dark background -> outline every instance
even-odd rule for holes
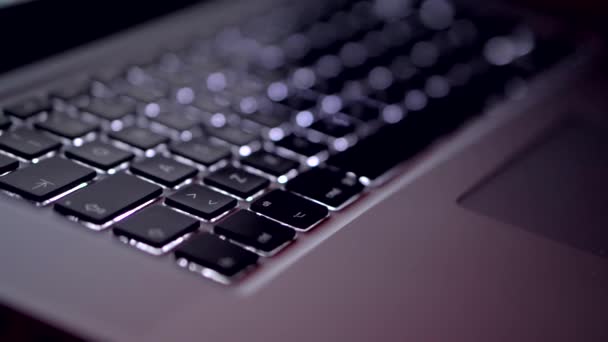
[[[38,0],[6,8],[0,10],[0,73],[72,47],[109,34],[198,2],[198,0],[133,1],[115,0]]]

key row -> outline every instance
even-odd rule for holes
[[[95,178],[95,172],[62,158],[52,158],[10,173],[18,164],[11,159],[0,155],[0,171],[9,173],[0,178],[0,187],[30,200],[41,202],[57,197],[54,207],[56,211],[101,229],[114,224],[114,232],[132,244],[155,254],[162,254],[179,244],[199,228],[199,221],[215,222],[237,208],[237,199],[198,184],[191,184],[163,198],[161,205],[162,188],[125,173],[113,175],[84,187]],[[216,256],[214,250],[191,250],[191,245],[198,245],[203,240],[213,245],[228,246],[226,239],[262,255],[271,255],[295,238],[295,231],[308,231],[330,214],[327,207],[314,202],[329,203],[348,196],[355,197],[361,188],[351,183],[345,175],[340,179],[334,171],[326,170],[309,174],[303,173],[301,182],[311,182],[311,187],[301,187],[296,183],[288,188],[301,196],[282,190],[273,190],[263,195],[250,205],[249,210],[240,210],[215,225],[212,236],[205,233],[198,234],[176,250],[176,256],[212,269],[225,276],[234,275],[235,268],[246,267],[239,262],[242,255],[252,255],[232,247],[217,247],[221,252],[233,251],[230,256],[237,265],[213,264],[208,257]],[[218,178],[221,182],[209,184],[219,189],[230,185],[229,181],[241,185],[250,181],[244,178],[253,176],[234,169],[232,173],[220,170]],[[334,180],[335,184],[329,184],[330,179]],[[159,202],[150,206],[151,202]]]

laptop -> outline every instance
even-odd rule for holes
[[[0,11],[2,43],[0,86],[0,296],[3,339],[135,341],[608,341],[608,181],[608,150],[605,55],[602,39],[557,19],[504,4],[441,0],[286,1],[282,0],[146,2],[36,0],[3,2]]]

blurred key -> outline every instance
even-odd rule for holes
[[[47,98],[37,97],[33,97],[4,107],[4,113],[11,116],[16,117],[20,119],[26,119],[31,117],[42,112],[49,111],[51,108],[51,102]]]
[[[277,177],[285,174],[292,170],[297,168],[299,164],[296,162],[270,153],[263,151],[258,151],[251,155],[242,159],[241,163]]]
[[[223,146],[212,145],[207,141],[201,138],[197,138],[190,141],[170,146],[171,152],[184,158],[192,160],[192,161],[205,166],[210,166],[219,162],[231,156],[230,150]]]
[[[1,149],[25,159],[33,159],[44,155],[60,148],[61,144],[57,141],[38,132],[22,127],[14,131],[8,132],[0,136],[0,149]]]
[[[214,127],[206,127],[205,131],[215,138],[236,146],[245,146],[250,144],[256,140],[257,136],[254,134],[248,133],[238,128],[234,127],[225,126],[220,128]]]
[[[67,157],[68,157],[93,166],[99,169],[108,170],[134,158],[134,155],[130,152],[119,149],[111,145],[96,141],[77,147],[69,149],[65,153]]]
[[[288,136],[276,143],[277,146],[288,150],[300,155],[308,157],[314,156],[326,150],[327,149],[324,145],[317,143],[312,142],[302,137],[297,136],[292,134]]]
[[[343,114],[337,113],[328,116],[314,123],[310,128],[333,138],[339,138],[354,133],[356,129],[356,127],[353,121]]]
[[[83,136],[96,130],[100,127],[96,124],[90,123],[72,118],[63,113],[53,112],[45,121],[36,123],[35,126],[38,128],[60,136],[69,139],[74,139]]]
[[[169,140],[168,138],[153,132],[148,129],[137,127],[130,127],[122,130],[118,132],[110,132],[109,137],[120,141],[127,144],[135,147],[142,150],[146,150],[151,149],[161,144],[165,143]]]
[[[81,108],[84,111],[110,121],[120,119],[130,114],[134,114],[136,111],[135,104],[131,101],[117,97],[115,98],[94,98],[86,105]]]

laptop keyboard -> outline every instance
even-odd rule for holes
[[[405,6],[387,1],[329,2],[278,8],[238,26],[227,27],[211,37],[193,39],[183,48],[167,50],[147,63],[103,68],[67,81],[44,95],[4,106],[0,115],[0,188],[10,195],[50,208],[92,229],[112,231],[122,242],[150,253],[175,258],[179,266],[226,283],[243,276],[327,218],[382,182],[390,170],[483,111],[489,104],[516,94],[517,87],[564,56],[568,50],[537,38],[522,25],[472,16],[443,0],[426,0]]]

